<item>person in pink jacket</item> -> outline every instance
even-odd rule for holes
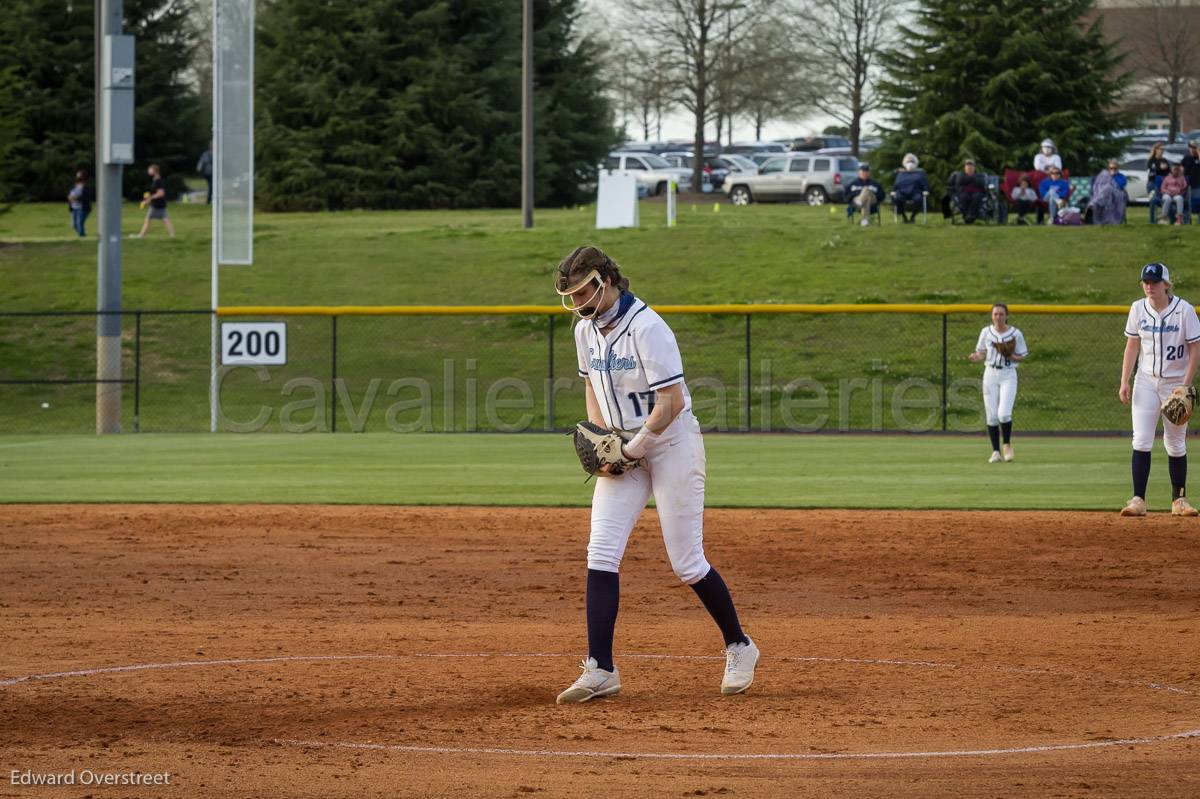
[[[1176,164],[1172,166],[1170,174],[1164,178],[1161,185],[1162,205],[1158,221],[1159,224],[1169,224],[1168,213],[1171,206],[1175,206],[1175,225],[1182,225],[1185,203],[1189,195],[1189,185],[1183,174],[1182,164]]]

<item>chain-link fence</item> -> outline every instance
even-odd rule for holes
[[[570,317],[550,310],[495,309],[382,313],[327,309],[299,313],[265,309],[263,313],[221,313],[221,323],[280,322],[286,324],[286,363],[277,366],[225,365],[218,368],[218,430],[239,432],[518,431],[564,430],[585,414]],[[805,308],[799,313],[759,306],[742,311],[663,308],[680,346],[696,415],[706,430],[797,431],[963,432],[979,430],[982,423],[981,365],[966,361],[989,317],[981,307]],[[1116,400],[1116,384],[1124,345],[1122,309],[1014,309],[1011,321],[1024,332],[1031,354],[1022,369],[1014,419],[1027,432],[1119,432],[1129,428],[1128,411]],[[95,429],[95,313],[9,313],[0,317],[0,432],[87,432]],[[123,311],[122,430],[153,432],[209,430],[210,311]]]

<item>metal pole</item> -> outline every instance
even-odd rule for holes
[[[220,220],[218,214],[221,207],[221,164],[218,151],[213,151],[213,161],[211,218],[210,277],[211,291],[210,306],[211,310],[210,329],[210,432],[217,433],[218,413],[218,326],[217,315],[219,292],[219,272],[218,265]],[[220,52],[218,37],[219,19],[222,4],[221,0],[212,0],[213,11],[211,41],[213,59],[212,68],[212,124],[211,139],[214,148],[220,146],[221,115]]]
[[[97,315],[96,369],[98,381],[119,381],[121,377],[121,220],[122,165],[105,163],[102,144],[105,138],[105,127],[112,123],[98,110],[95,137],[98,156],[96,162],[98,221],[99,240],[97,266],[97,311],[106,312]],[[121,382],[98,382],[96,386],[96,434],[120,433],[121,405]],[[95,103],[99,110],[103,105],[100,47],[104,36],[122,34],[122,0],[99,0],[100,10],[98,14],[96,88]]]
[[[331,317],[331,390],[330,400],[331,410],[331,432],[336,433],[337,405],[337,315]]]
[[[528,229],[533,228],[534,167],[533,142],[534,133],[533,126],[533,0],[524,0],[523,10],[522,109],[522,208],[523,228]]]
[[[948,323],[948,315],[943,313],[942,318],[942,431],[946,432],[948,414],[947,410],[948,400],[947,390],[948,382],[948,349],[947,345],[948,339],[947,331]]]
[[[554,357],[554,335],[555,319],[553,315],[548,315],[548,380],[547,415],[548,429],[552,431],[555,427]]]
[[[751,426],[751,315],[747,314],[745,318],[745,352],[746,370],[744,379],[745,385],[745,392],[744,411],[745,421],[744,428],[748,432]]]
[[[135,390],[135,403],[133,420],[134,432],[140,432],[140,355],[141,333],[141,322],[142,312],[138,310],[135,314],[135,376],[134,380]]]

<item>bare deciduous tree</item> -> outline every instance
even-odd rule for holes
[[[761,140],[763,127],[772,120],[792,121],[801,119],[809,113],[817,90],[817,63],[798,37],[790,36],[790,27],[782,17],[768,14],[757,21],[746,38],[742,50],[743,57],[736,64],[739,99],[738,113],[755,127],[755,140]]]
[[[1141,0],[1138,13],[1131,21],[1125,44],[1130,47],[1131,60],[1137,75],[1136,88],[1144,89],[1153,99],[1166,104],[1169,118],[1169,141],[1174,142],[1179,132],[1180,106],[1200,98],[1200,31],[1195,23],[1196,10],[1193,3],[1184,3],[1179,0]]]
[[[649,141],[653,129],[655,139],[661,139],[662,118],[673,109],[673,102],[670,77],[667,71],[667,67],[658,51],[642,42],[631,42],[619,50],[623,84],[622,93],[624,101],[642,129],[643,138]]]
[[[822,111],[847,126],[854,154],[858,155],[863,115],[879,107],[879,98],[875,90],[881,52],[892,43],[895,19],[903,10],[904,2],[900,0],[814,0],[808,7],[808,14],[798,35],[805,37],[820,60],[825,79],[824,85],[813,97],[814,104]]]
[[[626,0],[626,7],[637,23],[635,35],[643,36],[661,54],[663,71],[670,78],[674,97],[694,118],[693,190],[699,190],[702,179],[705,126],[713,114],[714,83],[722,48],[738,48],[768,0]]]

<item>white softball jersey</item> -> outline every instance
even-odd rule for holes
[[[690,395],[683,384],[684,408],[646,453],[644,466],[615,477],[598,477],[594,488],[587,559],[589,569],[618,573],[631,532],[650,497],[654,497],[664,542],[675,575],[689,586],[704,578],[711,568],[704,555],[703,532],[706,456],[698,422],[692,413]],[[639,299],[628,293],[622,295],[619,318],[606,336],[590,320],[581,320],[575,328],[579,375],[590,382],[608,426],[632,431],[641,427],[654,405],[655,391],[684,381],[682,359],[674,334],[662,318]]]
[[[986,423],[990,427],[1011,421],[1017,390],[1017,363],[995,349],[996,343],[1016,339],[1014,355],[1028,356],[1028,349],[1021,330],[1009,325],[1003,333],[999,333],[991,324],[981,330],[976,349],[985,353],[985,367],[982,385]]]
[[[1159,314],[1146,299],[1135,301],[1131,306],[1125,329],[1126,337],[1139,339],[1139,358],[1131,396],[1131,410],[1133,433],[1133,449],[1141,451],[1151,451],[1161,413],[1161,406],[1186,375],[1188,360],[1188,345],[1200,340],[1200,321],[1192,304],[1173,296],[1166,309]],[[1164,447],[1170,456],[1179,457],[1186,454],[1187,424],[1175,425],[1162,418]]]
[[[985,362],[988,367],[999,369],[1017,369],[1017,362],[1011,360],[995,349],[995,343],[1016,339],[1014,354],[1024,357],[1028,352],[1024,336],[1020,330],[1010,325],[1001,335],[991,324],[982,328],[977,343],[976,350],[986,353]]]
[[[590,381],[607,424],[614,429],[638,430],[652,411],[656,390],[684,382],[682,358],[673,332],[661,317],[633,294],[624,294],[620,301],[625,308],[607,335],[603,335],[592,320],[581,320],[574,330],[578,359],[578,375]],[[690,413],[691,398],[684,384],[684,413]]]
[[[1187,345],[1200,340],[1200,323],[1195,308],[1188,302],[1178,297],[1171,297],[1168,306],[1160,313],[1154,309],[1147,298],[1132,302],[1125,329],[1126,337],[1140,339],[1140,351],[1137,372],[1139,376],[1182,380],[1186,373],[1188,362]]]

